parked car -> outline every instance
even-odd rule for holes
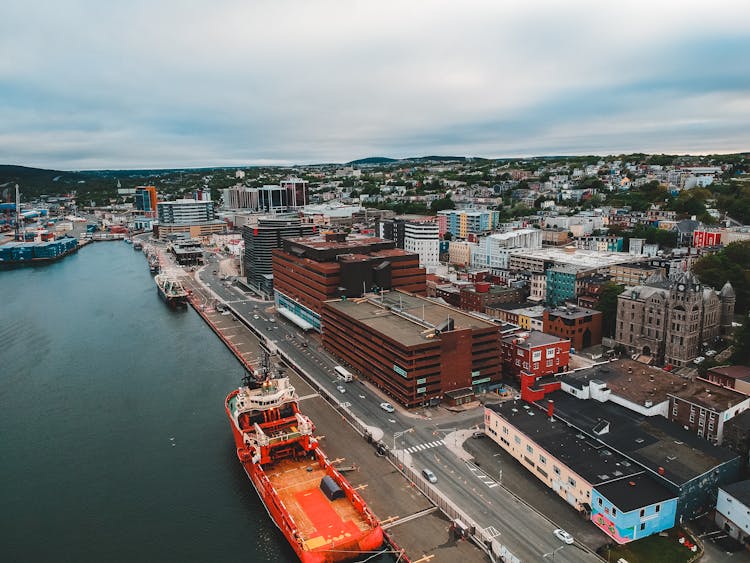
[[[346,392],[346,388],[340,385],[339,384],[336,388],[340,393],[344,393]]]
[[[561,529],[556,529],[552,532],[559,540],[567,544],[574,544],[574,538],[570,534],[565,531]]]
[[[701,364],[704,360],[705,362],[705,357],[701,356],[697,357],[693,360],[694,365],[695,364]]]
[[[715,356],[717,353],[717,351],[712,349],[710,349],[705,352],[705,356],[710,358],[711,357]]]
[[[437,482],[437,478],[435,474],[429,469],[424,469],[422,470],[422,474],[426,480],[427,479],[430,483],[434,483],[433,484]]]
[[[392,413],[396,410],[394,408],[390,403],[386,402],[382,402],[384,403],[380,403],[380,408],[387,412]]]
[[[472,438],[479,439],[479,438],[483,438],[485,435],[484,431],[479,430],[472,432]]]

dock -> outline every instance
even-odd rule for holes
[[[394,559],[400,562],[419,561],[476,563],[488,561],[488,556],[470,541],[455,538],[451,531],[451,523],[388,458],[376,455],[374,444],[369,442],[342,416],[310,382],[290,368],[287,373],[299,396],[305,399],[301,410],[313,420],[323,450],[330,459],[335,461],[342,470],[347,469],[346,478],[359,492],[382,524]],[[256,367],[263,353],[259,338],[238,316],[223,314],[216,309],[217,302],[207,290],[190,276],[185,276],[182,283],[192,292],[190,304],[245,368]]]

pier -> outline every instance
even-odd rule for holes
[[[451,521],[445,517],[420,489],[420,482],[387,456],[376,455],[375,443],[348,418],[336,400],[289,365],[287,372],[299,396],[304,399],[301,410],[313,420],[323,450],[330,459],[335,459],[344,468],[355,468],[346,472],[346,479],[356,488],[382,523],[395,561],[487,562],[489,557],[470,541],[456,538],[451,529]],[[182,283],[192,292],[190,304],[245,368],[255,367],[264,353],[260,341],[267,341],[267,336],[253,329],[247,321],[230,308],[224,314],[216,308],[219,303],[208,289],[189,276],[185,276]],[[264,307],[272,305],[265,301]]]

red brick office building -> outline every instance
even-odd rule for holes
[[[322,313],[324,327],[323,342],[325,348],[401,404],[410,407],[426,404],[435,404],[446,399],[446,393],[461,391],[470,394],[489,390],[499,385],[501,374],[500,351],[500,336],[497,325],[461,311],[417,296],[398,291],[393,291],[368,299],[354,299],[327,301]]]

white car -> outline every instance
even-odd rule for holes
[[[346,392],[346,388],[340,385],[335,388],[341,393],[345,393]]]
[[[700,357],[696,357],[693,361],[694,364],[699,364],[705,361],[705,357],[699,356]]]
[[[259,316],[258,315],[254,315],[253,318],[254,320],[258,320],[259,318]]]
[[[389,413],[393,413],[395,409],[394,408],[391,404],[387,402],[382,402],[384,403],[380,403],[380,408]]]
[[[710,349],[705,352],[705,356],[708,357],[712,357],[716,355],[718,351]]]
[[[558,539],[566,544],[574,544],[574,538],[570,534],[565,531],[561,529],[554,529],[553,533]]]

